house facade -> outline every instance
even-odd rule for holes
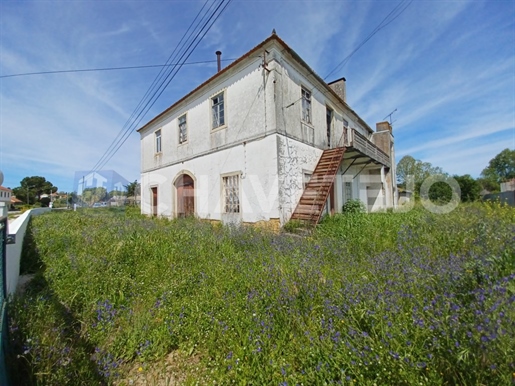
[[[7,188],[4,187],[0,185],[0,217],[2,216],[6,216],[10,206],[12,197],[12,193],[11,189]]]
[[[395,206],[395,180],[394,144],[391,126],[386,122],[379,123],[374,131],[346,103],[345,78],[327,84],[289,47],[275,33],[219,72],[139,129],[141,140],[141,210],[143,214],[170,217],[194,215],[200,218],[229,223],[267,223],[283,226],[290,218],[311,219],[324,213],[340,212],[344,203],[351,199],[360,199],[371,212]]]

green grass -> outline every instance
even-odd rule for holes
[[[191,219],[169,221],[142,217],[133,211],[112,210],[51,213],[35,217],[29,226],[22,266],[37,275],[24,294],[13,298],[10,304],[11,373],[17,385],[138,384],[145,380],[150,384],[214,384],[326,384],[395,385],[432,384],[453,385],[510,384],[514,379],[515,335],[515,209],[490,205],[467,205],[445,215],[435,215],[419,209],[406,213],[356,214],[327,218],[309,238],[271,234],[258,229],[215,226]]]

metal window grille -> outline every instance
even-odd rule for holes
[[[223,92],[219,94],[212,98],[212,103],[213,125],[213,129],[224,125],[225,124],[224,109],[224,96]]]
[[[162,151],[161,140],[161,130],[157,130],[155,133],[156,147],[156,152],[159,153]]]
[[[310,123],[312,122],[311,117],[311,94],[310,92],[303,88],[302,89],[302,120],[306,122],[306,123]]]
[[[179,118],[179,143],[183,143],[187,141],[187,128],[186,115],[184,115]]]
[[[240,213],[239,183],[239,175],[234,175],[230,176],[223,177],[224,204],[224,213]]]
[[[346,202],[352,199],[352,183],[350,182],[345,182],[345,202]]]

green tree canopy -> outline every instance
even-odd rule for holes
[[[411,155],[406,155],[398,162],[396,170],[398,184],[404,188],[407,188],[407,184],[410,178],[413,178],[416,190],[418,190],[423,181],[431,175],[444,174],[442,167],[436,167],[429,163],[414,159]]]
[[[126,188],[128,197],[133,197],[139,194],[139,184],[136,179],[135,181],[124,186]]]
[[[472,177],[468,174],[460,176],[456,175],[452,177],[458,182],[461,190],[461,202],[471,202],[475,201],[479,199],[481,190],[481,186],[480,182]]]
[[[20,182],[20,186],[13,189],[13,193],[18,199],[23,200],[28,204],[33,203],[36,201],[40,201],[41,195],[54,193],[59,189],[43,177],[40,176],[24,177]]]
[[[87,188],[83,190],[82,195],[82,200],[90,205],[96,202],[109,198],[109,197],[105,188],[103,187],[97,187],[95,188]]]
[[[515,150],[511,150],[506,148],[489,161],[488,166],[482,171],[481,175],[485,180],[499,184],[508,180],[515,178]]]

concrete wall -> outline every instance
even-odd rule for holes
[[[8,235],[15,235],[16,240],[15,244],[8,244],[6,247],[6,276],[7,296],[15,293],[18,283],[20,271],[20,266],[21,254],[23,246],[23,242],[27,227],[31,217],[37,215],[50,211],[50,208],[36,208],[25,212],[20,216],[12,221],[9,221],[8,230]]]
[[[482,197],[483,202],[484,201],[498,201],[503,204],[509,205],[515,207],[515,191],[507,191],[503,192],[494,194],[487,194]]]

